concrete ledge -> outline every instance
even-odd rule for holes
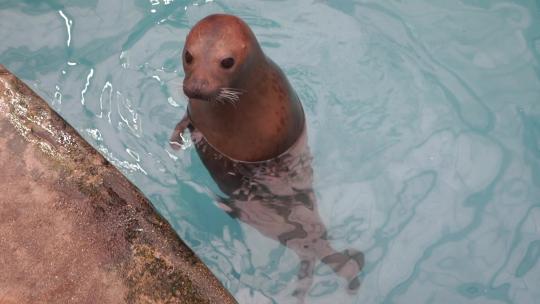
[[[235,303],[235,301],[206,267],[178,237],[168,223],[155,212],[143,194],[86,142],[36,94],[0,64],[0,193],[0,303]]]

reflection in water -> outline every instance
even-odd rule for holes
[[[313,172],[311,164],[312,159],[307,143],[307,133],[305,128],[300,138],[287,152],[271,160],[260,162],[241,162],[231,160],[214,149],[204,138],[201,133],[190,125],[191,135],[201,159],[216,183],[226,196],[218,198],[219,204],[229,215],[251,226],[265,236],[272,239],[293,250],[301,260],[298,275],[298,284],[293,294],[302,302],[313,282],[314,269],[318,259],[326,264],[338,275],[348,280],[348,292],[356,292],[360,286],[358,275],[364,264],[364,256],[362,252],[350,248],[339,253],[332,247],[327,238],[327,230],[319,215],[314,191],[312,186]],[[177,126],[171,138],[171,142],[182,141],[180,137],[183,128]]]

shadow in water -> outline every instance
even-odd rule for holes
[[[311,163],[312,159],[307,142],[307,132],[305,127],[300,138],[287,152],[271,160],[251,163],[232,160],[218,152],[208,143],[200,132],[189,125],[191,136],[199,156],[214,180],[225,195],[217,198],[219,206],[230,215],[253,227],[263,235],[277,241],[294,251],[300,259],[300,266],[298,274],[298,281],[294,294],[301,303],[312,285],[315,265],[319,260],[327,265],[338,275],[346,279],[348,292],[353,293],[359,289],[360,281],[358,275],[364,264],[364,254],[358,250],[350,249],[339,252],[334,249],[327,238],[327,230],[318,213],[317,203],[312,184],[313,174]],[[184,128],[181,120],[171,138],[171,142],[179,141],[180,135]]]

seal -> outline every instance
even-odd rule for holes
[[[187,112],[177,125],[171,137],[171,147],[178,148],[183,141],[184,130],[189,129],[199,157],[220,189],[227,197],[216,195],[217,204],[230,215],[253,227],[263,235],[279,242],[295,252],[301,261],[295,293],[301,303],[312,283],[316,261],[321,260],[348,282],[348,290],[354,292],[361,286],[358,275],[364,264],[364,256],[362,252],[352,249],[337,252],[331,245],[327,236],[327,230],[319,214],[313,183],[312,157],[308,148],[304,113],[299,99],[281,69],[264,55],[253,33],[241,19],[228,15],[212,15],[199,21],[188,35],[183,52],[183,63],[185,74],[182,90],[189,99]]]
[[[231,15],[218,14],[208,16],[197,23],[187,36],[182,57],[185,76],[183,83],[183,91],[189,99],[188,114],[183,124],[179,125],[177,134],[181,134],[188,125],[187,119],[204,135],[206,139],[216,150],[232,159],[251,162],[271,159],[286,151],[299,137],[304,127],[304,113],[299,99],[281,69],[264,54],[255,36],[246,23],[239,18]]]

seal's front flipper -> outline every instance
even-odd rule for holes
[[[179,123],[176,126],[170,138],[169,144],[174,150],[178,150],[178,149],[182,148],[186,141],[183,136],[183,134],[186,128],[188,128],[191,123],[189,117],[186,113]]]

